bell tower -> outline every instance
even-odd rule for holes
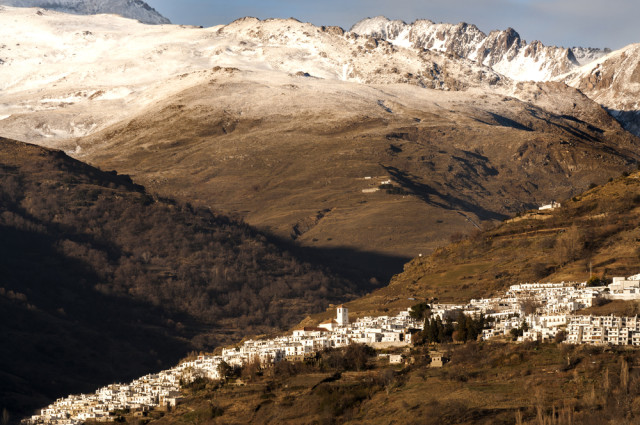
[[[343,305],[339,305],[337,308],[337,316],[336,320],[339,326],[345,326],[349,324],[348,312],[348,308],[347,307]]]

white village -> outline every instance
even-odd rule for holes
[[[98,390],[93,394],[74,395],[59,399],[30,418],[22,421],[24,425],[39,424],[72,425],[88,421],[103,422],[115,421],[118,411],[145,412],[155,408],[171,409],[181,401],[181,387],[201,377],[216,380],[225,379],[221,374],[221,365],[239,367],[257,361],[264,367],[283,361],[302,361],[313,358],[323,349],[345,347],[353,343],[366,344],[378,350],[411,346],[414,335],[424,328],[424,323],[412,317],[411,308],[394,316],[364,317],[351,323],[347,306],[340,305],[336,309],[336,318],[321,323],[317,326],[295,329],[292,334],[271,339],[248,340],[236,347],[223,349],[221,355],[200,355],[173,368],[139,378],[127,384],[113,384]],[[615,277],[610,285],[590,287],[585,283],[528,283],[513,285],[500,297],[472,300],[467,304],[429,304],[430,317],[453,321],[462,314],[474,317],[484,316],[486,325],[478,339],[487,340],[514,336],[513,329],[522,330],[516,341],[550,341],[562,331],[567,344],[622,345],[640,346],[640,321],[637,317],[591,316],[577,314],[579,310],[590,307],[603,300],[640,300],[640,274],[629,277]],[[402,354],[379,354],[389,358],[389,362],[399,364],[405,362]],[[432,358],[432,366],[442,366],[441,357]]]

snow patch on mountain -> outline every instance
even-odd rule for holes
[[[539,43],[526,44],[514,30],[496,31],[486,35],[473,25],[434,24],[430,21],[417,21],[411,25],[381,17],[358,23],[350,33],[336,27],[319,27],[294,20],[243,18],[225,26],[202,28],[172,25],[152,26],[113,15],[76,16],[45,10],[0,6],[0,114],[3,118],[0,135],[55,147],[58,139],[84,136],[103,129],[188,88],[215,80],[226,72],[240,72],[263,80],[268,86],[276,74],[295,83],[303,78],[307,82],[322,79],[350,84],[379,85],[400,84],[447,91],[466,90],[503,92],[516,96],[509,74],[519,80],[544,80],[563,71],[576,71],[579,61],[597,57],[597,51],[581,51],[578,58],[568,49],[548,48]]]
[[[127,18],[134,19],[146,24],[170,24],[170,21],[159,13],[145,2],[140,0],[0,0],[0,4],[9,6],[20,7],[35,7],[67,13],[82,15],[107,14],[116,14]]]
[[[606,48],[604,49],[592,48],[572,47],[571,49],[573,53],[576,60],[580,66],[584,66],[597,60],[607,55],[612,52],[611,49]]]
[[[382,16],[362,20],[351,28],[352,32],[377,38],[399,45],[442,52],[475,61],[517,81],[545,81],[586,64],[604,54],[600,49],[576,49],[578,55],[571,49],[545,46],[537,41],[527,44],[514,29],[510,28],[504,31],[494,31],[487,35],[473,25],[461,23],[455,25],[444,23],[437,24],[428,20],[419,20],[410,25],[400,21],[392,21]]]

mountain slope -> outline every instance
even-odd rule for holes
[[[404,48],[379,39],[290,20],[241,19],[229,25],[205,29],[170,26],[147,26],[112,16],[40,16],[32,10],[7,8],[0,16],[0,30],[8,43],[0,52],[4,62],[0,69],[3,99],[0,110],[2,134],[58,148],[97,165],[128,172],[152,189],[238,215],[259,228],[329,257],[325,260],[353,272],[362,281],[385,281],[398,270],[405,259],[432,250],[454,233],[560,197],[567,197],[584,189],[594,180],[600,182],[637,160],[637,139],[631,137],[594,102],[562,84],[515,83],[483,65],[443,52]]]
[[[192,349],[207,349],[241,339],[246,333],[261,333],[289,327],[311,312],[324,310],[329,303],[348,299],[363,291],[344,279],[337,278],[301,261],[268,242],[265,237],[244,224],[204,209],[153,197],[126,176],[104,172],[70,158],[63,153],[0,138],[0,329],[0,400],[9,410],[25,412],[61,395],[83,391],[93,391],[98,385],[131,378],[171,365]]]
[[[429,347],[417,347],[410,350],[399,349],[394,353],[407,359],[407,365],[392,365],[386,357],[368,358],[358,346],[343,351],[331,350],[321,353],[315,361],[279,363],[273,367],[259,370],[254,364],[244,368],[240,379],[224,383],[200,382],[185,389],[183,402],[171,412],[152,412],[148,418],[150,425],[237,423],[294,425],[319,423],[362,424],[444,424],[487,425],[523,423],[530,424],[549,422],[579,424],[623,423],[631,418],[638,419],[634,396],[640,388],[633,378],[627,383],[625,376],[633,376],[638,372],[634,365],[640,360],[639,352],[622,347],[602,347],[531,343],[519,344],[500,342],[480,343],[440,345],[439,351],[452,360],[442,368],[430,366]],[[136,423],[137,417],[128,414],[128,423]],[[358,368],[351,366],[358,361]]]
[[[64,149],[83,153],[83,158],[101,166],[130,173],[153,190],[239,214],[251,224],[283,238],[293,238],[297,244],[324,249],[340,247],[359,253],[412,257],[441,245],[453,232],[471,230],[477,223],[503,218],[518,211],[581,192],[593,181],[600,182],[635,163],[637,140],[624,131],[605,111],[580,93],[561,84],[522,85],[518,95],[553,105],[557,114],[513,98],[474,92],[447,92],[400,85],[369,86],[304,77],[220,69],[210,74],[209,83],[196,86],[166,100],[140,115],[87,138],[69,142]],[[377,259],[358,266],[381,282],[400,269],[387,268]],[[358,259],[346,263],[358,265]]]
[[[351,32],[386,40],[395,45],[445,52],[463,58],[469,59],[491,68],[501,74],[518,81],[545,81],[551,78],[568,72],[605,54],[605,52],[597,49],[576,49],[579,59],[576,58],[572,49],[545,46],[537,40],[529,44],[522,40],[517,32],[510,28],[504,31],[492,31],[488,36],[473,25],[462,23],[456,25],[443,23],[439,24],[426,20],[419,20],[410,25],[400,21],[391,21],[382,16],[361,21],[352,27]]]
[[[170,21],[155,10],[142,0],[0,0],[0,5],[20,7],[37,7],[67,13],[82,15],[107,14],[116,14],[127,18],[134,19],[146,24],[170,24]]]

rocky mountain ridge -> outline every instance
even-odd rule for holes
[[[60,12],[82,15],[107,14],[114,14],[137,20],[143,23],[158,25],[171,23],[167,18],[163,16],[145,2],[141,0],[0,0],[0,5],[4,5],[18,7],[35,7],[52,10]]]
[[[228,25],[204,29],[178,26],[146,26],[105,15],[80,18],[68,15],[40,13],[33,10],[5,7],[0,16],[0,33],[4,42],[0,47],[0,86],[5,100],[0,106],[0,119],[4,136],[57,148],[57,140],[89,135],[142,110],[153,103],[206,80],[213,67],[227,67],[261,73],[268,71],[362,84],[409,84],[429,89],[491,91],[517,97],[521,95],[512,80],[543,80],[578,69],[578,65],[594,60],[606,52],[596,49],[563,49],[524,42],[514,30],[496,31],[486,35],[473,25],[436,24],[425,20],[409,25],[382,17],[361,21],[348,32],[336,27],[319,27],[293,20],[243,18]],[[29,34],[21,34],[24,27],[30,28]]]
[[[361,20],[351,28],[351,32],[384,40],[399,46],[438,51],[474,61],[479,64],[486,66],[512,79],[520,81],[527,80],[544,81],[570,71],[586,64],[606,54],[605,50],[586,48],[570,49],[544,45],[538,41],[527,44],[513,28],[502,31],[493,31],[487,35],[474,25],[465,23],[453,24],[443,23],[437,24],[428,20],[418,20],[411,24],[396,20],[392,21],[382,16]]]

